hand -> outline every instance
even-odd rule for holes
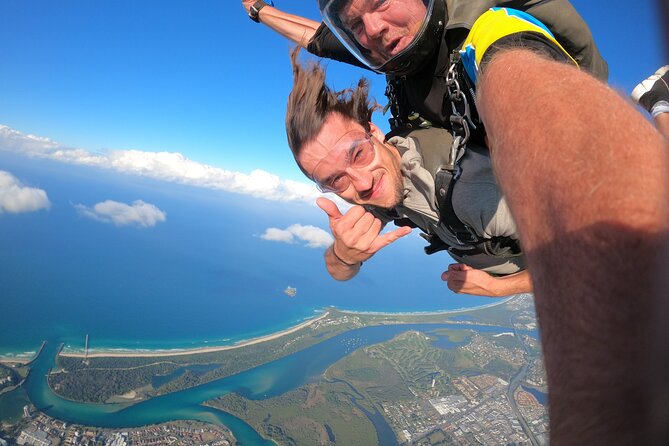
[[[335,240],[333,247],[337,257],[349,264],[356,264],[368,259],[382,248],[411,232],[411,227],[401,227],[385,234],[380,234],[383,225],[381,221],[368,212],[361,206],[354,206],[343,216],[334,201],[324,198],[319,198],[316,203],[329,217],[330,228]]]
[[[256,0],[242,0],[242,5],[245,10],[248,13],[250,11],[250,7],[254,4]]]
[[[442,280],[447,282],[449,289],[457,293],[495,297],[499,297],[497,290],[497,279],[484,271],[476,269],[464,264],[450,264],[447,271],[443,272],[441,276]]]

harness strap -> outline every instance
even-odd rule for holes
[[[460,170],[459,165],[455,165],[457,170],[452,173],[444,169],[439,169],[436,174],[435,179],[435,185],[440,219],[454,236],[461,245],[477,245],[482,239],[470,227],[461,221],[455,212],[453,205],[453,193],[455,184],[459,176]]]
[[[435,176],[435,184],[440,220],[463,246],[462,248],[450,246],[434,235],[431,238],[430,245],[424,248],[427,255],[442,250],[446,250],[461,257],[483,254],[500,257],[513,257],[522,255],[522,250],[518,240],[505,236],[498,236],[490,238],[486,238],[479,235],[469,226],[460,220],[455,211],[453,204],[453,195],[454,187],[461,173],[459,164],[453,174],[445,170],[440,169]]]
[[[464,257],[482,254],[506,258],[520,256],[523,254],[518,240],[513,239],[509,237],[494,237],[490,239],[484,239],[477,245],[473,247],[460,249],[448,245],[435,234],[431,234],[421,233],[420,235],[430,244],[424,247],[425,254],[429,255],[445,250],[460,257]]]

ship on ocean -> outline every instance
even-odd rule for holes
[[[297,289],[293,287],[287,286],[286,289],[283,290],[284,294],[288,295],[290,297],[294,297],[297,293]]]

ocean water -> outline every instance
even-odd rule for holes
[[[350,282],[336,282],[327,275],[322,261],[323,249],[306,248],[302,243],[287,244],[263,240],[260,236],[268,227],[284,228],[295,223],[318,226],[328,231],[327,220],[322,211],[312,204],[274,202],[243,195],[191,187],[112,172],[102,169],[69,165],[0,153],[0,170],[7,170],[27,185],[46,190],[52,205],[50,210],[23,214],[0,214],[0,354],[37,351],[43,339],[57,337],[73,348],[83,348],[86,334],[90,335],[90,348],[168,349],[224,344],[280,330],[311,317],[329,306],[352,310],[404,312],[445,310],[489,304],[493,299],[454,295],[439,278],[451,261],[447,254],[423,255],[421,238],[415,233],[386,248],[365,264],[360,275]],[[165,211],[168,219],[152,228],[120,227],[81,217],[73,206],[80,204],[90,206],[108,199],[129,203],[140,199]],[[298,294],[291,299],[281,291],[287,286],[297,287]]]

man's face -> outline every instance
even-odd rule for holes
[[[400,154],[394,147],[383,142],[383,132],[372,124],[371,135],[358,123],[337,113],[331,113],[326,119],[320,132],[315,138],[304,145],[297,160],[300,165],[310,176],[312,180],[323,187],[338,189],[335,193],[347,202],[360,205],[369,205],[389,209],[400,203],[402,199],[403,183],[400,168]],[[358,162],[359,157],[363,157],[364,161]]]
[[[341,18],[343,23],[352,33],[359,44],[371,52],[374,59],[385,62],[406,48],[411,43],[418,32],[425,18],[426,12],[426,7],[422,0],[352,0],[341,10]]]

